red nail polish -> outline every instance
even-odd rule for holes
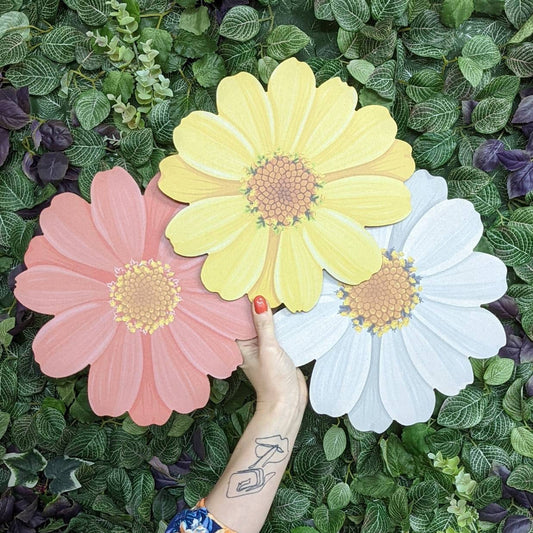
[[[261,314],[267,311],[268,309],[268,305],[265,298],[264,297],[259,295],[255,297],[253,303],[254,303],[254,307],[256,314]]]

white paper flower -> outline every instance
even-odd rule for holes
[[[311,404],[317,412],[337,417],[348,413],[350,421],[358,430],[383,432],[394,419],[405,426],[424,421],[431,416],[435,403],[434,388],[451,397],[474,380],[469,357],[484,358],[494,356],[505,342],[504,329],[496,317],[479,305],[498,299],[506,290],[506,268],[500,260],[488,254],[472,251],[482,235],[483,227],[479,216],[470,202],[460,199],[447,200],[446,180],[418,170],[406,183],[412,194],[412,213],[400,223],[370,230],[382,248],[384,257],[382,268],[367,281],[354,286],[344,285],[325,274],[321,296],[316,306],[309,312],[292,314],[285,309],[275,315],[276,331],[281,344],[298,366],[317,358],[310,385]]]

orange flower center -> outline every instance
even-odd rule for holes
[[[419,293],[422,289],[419,283],[421,279],[416,276],[412,258],[405,259],[402,252],[388,251],[383,251],[383,261],[381,269],[372,275],[370,279],[355,286],[343,285],[336,294],[344,302],[340,307],[340,314],[351,317],[354,328],[358,331],[365,329],[371,333],[381,336],[391,329],[399,329],[407,324],[412,311],[420,301]]]
[[[123,267],[116,270],[116,280],[109,284],[110,305],[114,308],[116,321],[125,323],[130,332],[134,333],[139,330],[146,334],[151,334],[159,328],[167,325],[173,321],[175,316],[175,309],[181,299],[179,295],[181,289],[169,265],[151,259],[138,262],[132,261]]]
[[[258,165],[250,169],[250,173],[245,182],[243,191],[249,202],[249,208],[250,212],[257,215],[259,224],[271,226],[276,229],[295,224],[304,218],[310,219],[313,215],[313,209],[319,201],[318,189],[322,187],[320,179],[309,167],[304,161],[297,157],[290,157],[286,155],[275,155],[262,161]]]

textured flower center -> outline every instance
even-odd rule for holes
[[[159,261],[151,259],[138,262],[132,261],[123,267],[116,270],[116,280],[109,284],[110,305],[114,308],[116,321],[125,323],[131,333],[139,331],[151,334],[159,328],[167,325],[173,321],[175,316],[175,309],[181,299],[179,295],[181,289],[169,265],[164,265]]]
[[[391,329],[399,329],[407,324],[412,311],[420,301],[419,293],[423,289],[420,285],[420,278],[416,276],[412,258],[405,259],[402,252],[390,251],[383,251],[383,262],[380,270],[374,274],[370,279],[357,285],[343,285],[336,295],[344,301],[340,308],[340,314],[351,317],[354,328],[358,331],[365,329],[371,333],[381,336]]]
[[[320,179],[309,167],[304,161],[297,157],[292,157],[285,155],[275,155],[261,161],[258,165],[250,169],[250,173],[245,180],[244,193],[248,199],[250,212],[256,214],[261,225],[266,225],[279,229],[285,226],[294,225],[304,218],[310,219],[313,215],[313,209],[317,204],[319,200],[318,190],[322,187]]]

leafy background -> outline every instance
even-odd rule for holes
[[[178,507],[194,504],[215,483],[253,412],[253,391],[240,370],[226,380],[213,380],[210,403],[190,415],[174,414],[165,426],[137,427],[129,417],[97,418],[87,403],[87,373],[60,380],[44,377],[32,359],[31,342],[45,319],[16,303],[11,292],[31,236],[39,232],[38,215],[56,193],[73,191],[88,199],[94,173],[120,164],[144,187],[157,171],[159,161],[172,150],[172,129],[195,108],[215,112],[215,89],[222,77],[248,70],[265,83],[279,61],[294,55],[310,64],[319,84],[336,75],[358,88],[361,105],[386,105],[399,125],[399,136],[412,144],[417,165],[447,179],[450,196],[468,198],[481,214],[486,231],[478,248],[500,257],[509,268],[509,294],[491,307],[507,326],[508,342],[497,357],[473,361],[476,381],[453,399],[439,396],[431,421],[409,427],[394,425],[382,435],[353,430],[346,418],[333,419],[307,411],[291,460],[263,531],[285,533],[491,531],[526,533],[532,529],[533,485],[533,143],[527,144],[533,128],[533,0],[227,0],[212,2],[153,0],[0,0],[0,447],[0,532],[162,532]]]

